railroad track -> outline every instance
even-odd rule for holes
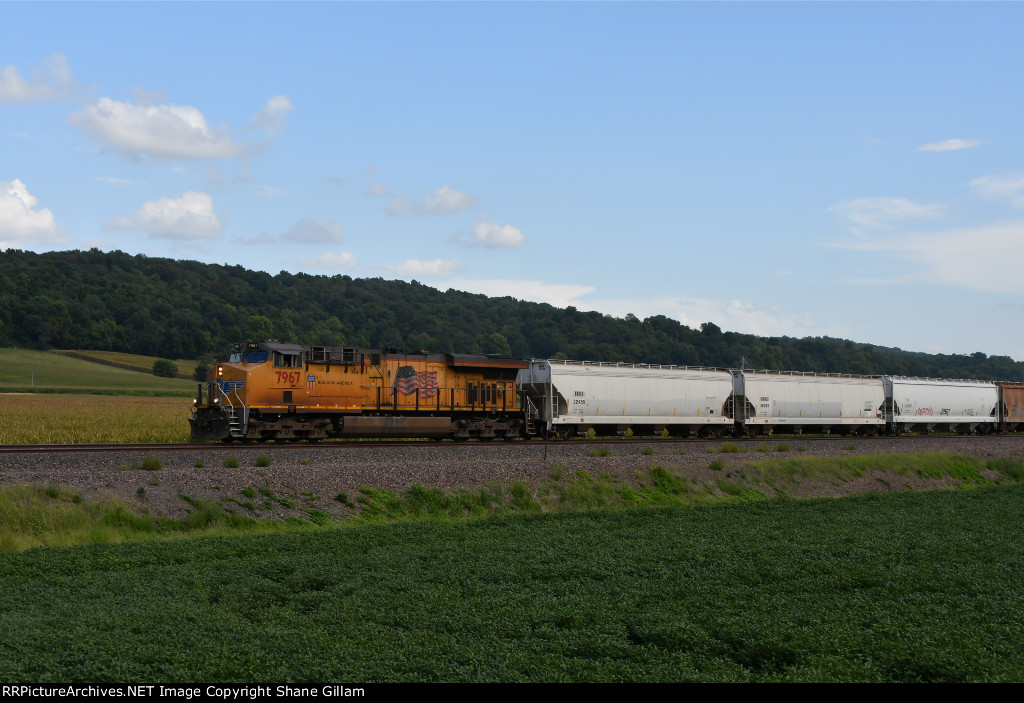
[[[529,444],[543,447],[544,439],[536,438],[531,440],[496,441],[442,442],[431,440],[350,440],[310,442],[154,443],[28,444],[0,445],[0,454],[77,453],[123,451],[141,452],[236,451],[300,450],[313,448],[346,450],[446,446],[464,448],[479,448]],[[911,442],[918,439],[953,439],[983,441],[992,435],[931,434],[869,437],[854,437],[834,435],[775,435],[754,437],[690,438],[663,437],[631,438],[610,437],[590,439],[550,440],[551,446],[622,446],[639,444],[653,446],[660,444],[709,444],[730,442],[742,445],[782,442],[845,442],[854,444],[872,440]]]

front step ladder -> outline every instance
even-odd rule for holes
[[[243,438],[245,434],[245,410],[244,406],[240,408],[230,406],[226,408],[228,418],[229,432],[232,437],[237,438]]]
[[[232,402],[229,394],[221,390],[220,393],[222,400],[222,407],[228,418],[229,434],[232,438],[244,438],[247,426],[248,413],[248,409],[236,394],[235,399],[239,401],[238,405]]]

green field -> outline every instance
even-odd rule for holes
[[[873,495],[859,498],[755,501],[707,506],[500,516],[465,522],[423,521],[301,533],[32,550],[0,557],[0,681],[108,681],[681,681],[1024,681],[1024,484],[951,491]]]
[[[156,377],[149,373],[143,373],[40,351],[6,348],[0,348],[0,393],[20,392],[27,393],[83,393],[92,394],[189,396],[195,393],[196,383],[187,380]]]
[[[162,357],[157,357],[116,352],[93,350],[53,350],[51,353],[69,357],[143,373],[152,373],[153,364]],[[174,359],[174,363],[178,366],[178,377],[187,380],[191,379],[198,362],[194,360]]]

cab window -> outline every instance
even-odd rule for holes
[[[297,367],[301,366],[301,358],[300,354],[287,354],[274,351],[274,367]]]

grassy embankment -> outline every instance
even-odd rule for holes
[[[180,379],[159,378],[148,372],[133,371],[45,352],[15,349],[0,349],[0,443],[59,443],[184,441],[188,436],[189,399],[195,391],[195,383]]]
[[[426,521],[291,534],[35,550],[0,558],[0,680],[15,681],[465,681],[1024,681],[1024,548],[1019,519],[1024,506],[1024,486],[1017,484],[960,491],[915,492],[837,499],[761,501],[687,507],[496,516],[469,522]]]
[[[86,503],[78,492],[55,486],[0,486],[0,551],[14,552],[34,547],[136,541],[199,536],[245,534],[410,521],[457,522],[499,515],[689,506],[765,500],[815,492],[815,486],[874,477],[877,492],[908,489],[922,478],[933,488],[968,490],[993,485],[1024,482],[1024,464],[1017,458],[986,459],[943,452],[865,457],[768,459],[749,461],[707,481],[655,466],[637,472],[637,482],[627,482],[601,472],[568,471],[556,465],[540,483],[532,488],[522,481],[495,482],[482,489],[447,491],[416,485],[400,493],[364,485],[356,495],[317,496],[309,492],[277,495],[269,486],[251,486],[224,494],[217,502],[202,501],[181,493],[188,506],[188,517],[178,520],[154,514],[115,499]],[[145,471],[151,476],[150,485],[160,485],[161,461],[148,456],[137,465],[118,467],[124,471]],[[257,457],[257,465],[270,466],[270,455]],[[138,494],[144,503],[146,486],[139,486]]]

